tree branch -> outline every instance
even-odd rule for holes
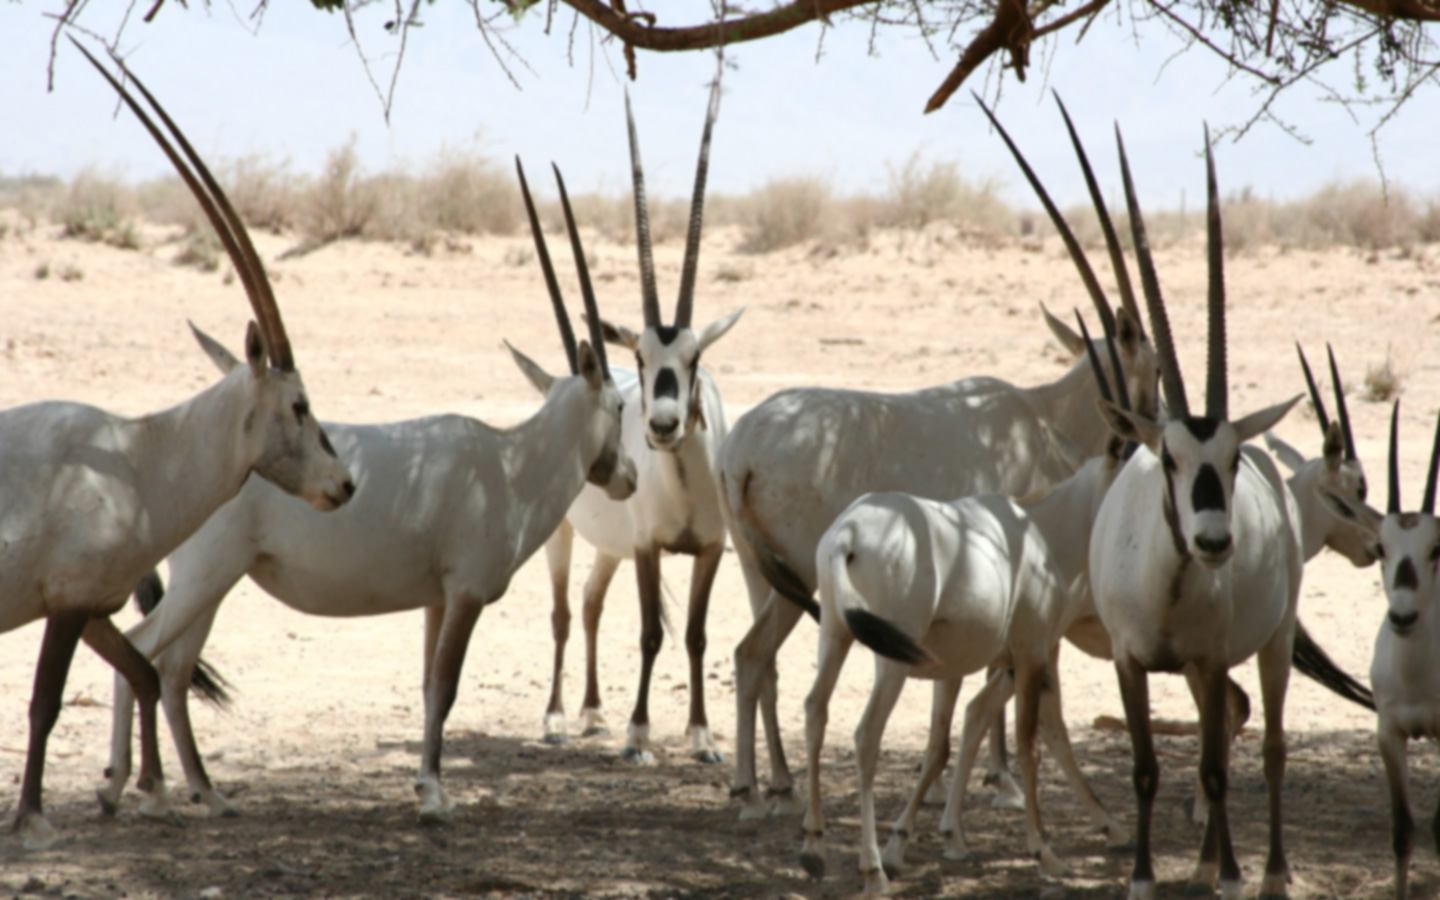
[[[562,0],[569,6],[629,46],[659,52],[673,52],[704,49],[761,39],[785,32],[834,13],[872,4],[877,0],[796,0],[768,11],[701,25],[676,28],[663,28],[641,23],[636,16],[622,14],[599,0]]]
[[[958,63],[927,103],[924,112],[928,114],[942,107],[973,71],[997,51],[1003,48],[1011,52],[1011,63],[1019,80],[1024,81],[1024,69],[1028,62],[1028,47],[1035,30],[1023,8],[1023,0],[999,0],[991,23],[979,32],[965,49]]]

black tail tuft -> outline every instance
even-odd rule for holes
[[[190,687],[192,694],[200,700],[222,710],[230,706],[232,699],[227,689],[231,685],[216,669],[203,659],[198,659],[192,672]],[[164,598],[165,592],[164,584],[157,570],[153,569],[142,578],[134,592],[134,600],[143,615],[150,615]]]
[[[878,654],[911,665],[931,661],[932,657],[928,652],[897,627],[871,612],[861,609],[848,609],[844,614],[847,625],[857,640]]]
[[[1303,674],[1319,683],[1338,695],[1372,711],[1376,709],[1373,694],[1370,689],[1342,670],[1312,638],[1302,624],[1297,625],[1292,657],[1295,668]]]

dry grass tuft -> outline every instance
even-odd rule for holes
[[[1386,356],[1383,362],[1377,366],[1368,366],[1364,380],[1365,398],[1373,402],[1388,402],[1403,392],[1405,374],[1394,363],[1391,348],[1387,347]]]
[[[135,193],[117,178],[101,175],[93,170],[86,170],[74,178],[53,209],[51,217],[61,224],[63,237],[95,242],[105,241],[122,228],[137,208]]]
[[[772,179],[748,197],[746,231],[740,249],[748,253],[767,253],[820,237],[834,206],[834,194],[828,179],[815,176],[790,176]]]

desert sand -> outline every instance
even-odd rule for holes
[[[831,874],[816,884],[798,867],[799,819],[740,823],[729,797],[734,730],[733,649],[752,619],[737,565],[727,553],[710,611],[707,698],[725,765],[702,765],[685,754],[685,653],[671,634],[659,659],[651,712],[658,762],[636,766],[617,758],[638,677],[638,613],[630,567],[616,579],[601,630],[603,694],[612,734],[553,748],[540,742],[552,651],[549,582],[539,553],[480,620],[446,735],[446,785],[461,807],[450,827],[421,827],[411,789],[421,733],[421,614],[346,620],[303,617],[242,582],[223,606],[206,655],[235,685],[236,703],[226,714],[193,705],[198,737],[212,776],[244,813],[238,820],[211,820],[189,805],[187,828],[142,820],[132,791],[117,817],[102,817],[93,794],[108,756],[112,673],[88,650],[78,652],[50,749],[45,802],[65,841],[49,851],[24,853],[15,837],[0,832],[0,892],[78,897],[187,898],[215,886],[225,896],[450,897],[531,895],[837,897],[859,890],[852,731],[870,686],[868,653],[853,653],[832,709],[825,773]],[[725,395],[731,421],[775,390],[804,384],[900,391],[986,373],[1027,385],[1059,377],[1069,362],[1040,320],[1038,302],[1060,313],[1089,303],[1057,240],[983,238],[940,223],[921,232],[875,233],[865,245],[742,256],[734,230],[709,235],[701,263],[697,323],[746,306],[740,324],[705,357]],[[528,236],[453,239],[428,257],[398,245],[342,243],[278,262],[293,237],[259,235],[316,413],[325,421],[381,422],[453,411],[508,425],[534,412],[540,401],[501,346],[504,337],[558,372],[564,362]],[[224,273],[174,267],[168,231],[155,227],[139,253],[60,239],[52,228],[0,239],[0,407],[62,397],[133,415],[176,404],[218,377],[188,334],[187,318],[238,350],[249,311],[241,287]],[[1383,505],[1388,405],[1363,400],[1362,376],[1390,354],[1404,377],[1401,463],[1409,504],[1418,499],[1440,394],[1440,248],[1409,252],[1253,250],[1229,261],[1231,409],[1245,412],[1303,391],[1294,341],[1319,361],[1331,340],[1351,391],[1350,408],[1374,503]],[[1390,896],[1389,807],[1373,742],[1373,716],[1296,675],[1288,699],[1287,838],[1295,898]],[[1050,761],[1042,767],[1046,823],[1075,876],[1048,882],[1025,855],[1019,814],[991,810],[977,779],[966,821],[975,861],[942,860],[936,808],[924,812],[900,896],[1122,896],[1131,857],[1107,852]],[[1384,605],[1377,574],[1325,552],[1306,568],[1300,615],[1347,671],[1365,676]],[[1133,824],[1128,737],[1093,725],[1099,715],[1121,716],[1113,669],[1069,649],[1061,656],[1066,717],[1082,763],[1111,811]],[[1163,896],[1178,896],[1200,844],[1180,805],[1193,786],[1196,739],[1162,736],[1156,846]],[[0,635],[0,819],[9,823],[18,797],[30,686],[42,625]],[[1193,240],[1163,249],[1157,259],[1189,381],[1203,378],[1203,247]],[[1265,795],[1255,720],[1234,751],[1230,810],[1249,890],[1257,888],[1265,845]],[[924,743],[929,686],[912,683],[888,726],[878,791],[882,827],[899,812]],[[803,699],[814,669],[815,628],[802,622],[780,658],[781,714],[792,767],[803,762]],[[603,313],[626,323],[641,319],[634,248],[589,237]],[[1193,721],[1193,706],[1178,677],[1151,680],[1156,715]],[[1305,403],[1277,431],[1309,455],[1319,452],[1319,428]],[[1411,771],[1418,819],[1426,821],[1435,801],[1433,757],[1419,752]],[[566,702],[574,723],[583,684],[578,614],[568,656]],[[1411,882],[1420,896],[1440,889],[1440,865],[1421,839]],[[674,241],[658,248],[663,296],[673,299],[682,248]],[[183,801],[183,780],[165,729],[161,737],[171,789]],[[683,593],[690,565],[678,557],[664,563],[667,580]],[[584,580],[590,555],[577,545],[574,585]],[[1236,674],[1259,703],[1253,663]]]

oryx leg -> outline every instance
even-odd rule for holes
[[[1201,693],[1200,713],[1201,747],[1199,772],[1208,808],[1207,822],[1199,860],[1191,884],[1209,889],[1214,886],[1218,877],[1222,900],[1242,900],[1241,874],[1233,849],[1226,804],[1230,739],[1227,703],[1228,673],[1222,662],[1205,662],[1191,664],[1197,669]]]
[[[447,591],[447,601],[443,609],[436,607],[427,608],[426,648],[431,646],[431,626],[435,619],[440,620],[432,654],[426,668],[424,692],[426,717],[421,765],[414,789],[420,799],[420,817],[423,824],[447,823],[453,815],[454,804],[441,785],[441,759],[444,725],[456,697],[460,676],[469,642],[484,605],[479,599],[467,596],[457,596]]]
[[[1149,706],[1148,673],[1131,658],[1116,658],[1115,664],[1132,745],[1133,761],[1133,781],[1137,802],[1136,848],[1129,895],[1130,900],[1155,900],[1157,892],[1150,842],[1153,807],[1158,788],[1159,768],[1154,748]]]
[[[874,782],[885,727],[907,681],[910,666],[877,656],[872,692],[855,733],[855,740],[861,824],[859,870],[864,880],[864,892],[871,894],[884,894],[889,892],[889,881],[883,868],[877,834],[874,798]]]
[[[563,700],[563,675],[565,650],[569,635],[571,619],[568,596],[569,579],[572,557],[574,529],[568,519],[562,521],[545,544],[545,553],[552,586],[553,608],[551,619],[554,648],[552,675],[552,688],[544,718],[544,743],[559,745],[568,742],[568,733]]]
[[[77,645],[89,620],[88,612],[68,611],[49,616],[38,661],[29,713],[30,735],[19,803],[13,829],[20,834],[25,849],[43,849],[53,844],[59,836],[43,815],[42,799],[43,775],[48,738],[60,714],[66,677]]]
[[[828,719],[829,704],[854,637],[845,626],[825,628],[822,622],[815,682],[805,702],[806,722],[807,782],[808,802],[802,825],[804,840],[800,858],[802,866],[811,877],[818,879],[824,876],[826,861],[824,834],[825,822],[821,797],[820,760]]]
[[[906,846],[915,829],[915,822],[920,806],[928,798],[931,787],[941,783],[940,776],[948,760],[950,748],[950,733],[955,708],[962,685],[962,678],[947,680],[937,680],[933,682],[932,705],[929,736],[918,782],[910,800],[892,828],[891,835],[882,854],[882,863],[888,875],[895,878],[902,872]]]
[[[654,546],[635,548],[635,562],[641,617],[641,641],[642,661],[640,683],[635,707],[628,727],[627,742],[621,753],[623,759],[636,762],[650,762],[654,760],[649,733],[648,699],[654,664],[663,640],[663,628],[661,620],[661,597],[659,553]]]
[[[1284,729],[1284,711],[1293,657],[1293,628],[1284,628],[1257,653],[1257,662],[1260,678],[1265,727],[1263,742],[1263,757],[1269,804],[1270,839],[1265,871],[1260,892],[1260,898],[1283,898],[1288,894],[1289,872],[1283,842],[1282,790],[1286,766],[1287,750]]]
[[[1231,678],[1227,677],[1227,726],[1231,747],[1251,715],[1251,704],[1247,693]],[[1197,773],[1194,795],[1190,802],[1190,816],[1193,824],[1203,827],[1207,821],[1207,808],[1203,786]],[[1200,686],[1194,671],[1186,669],[1187,685],[1198,708],[1200,708]]]
[[[161,692],[159,676],[149,659],[131,644],[108,617],[90,619],[82,633],[83,640],[125,679],[134,693],[139,711],[141,750],[141,768],[136,787],[149,796],[140,806],[141,813],[154,818],[178,821],[179,817],[169,807],[158,748],[157,707]]]
[[[801,608],[777,593],[770,591],[751,628],[735,650],[737,715],[736,720],[736,779],[732,794],[741,800],[741,820],[763,817],[767,814],[791,814],[799,811],[792,777],[785,758],[776,709],[777,679],[775,661],[779,648],[803,615]],[[762,715],[771,767],[771,785],[766,798],[759,797],[755,764],[757,703]],[[774,807],[767,807],[767,799],[774,797]]]
[[[1047,665],[1046,689],[1040,693],[1038,724],[1046,745],[1065,774],[1082,805],[1097,827],[1106,837],[1107,844],[1112,850],[1130,847],[1128,829],[1107,810],[1094,793],[1076,761],[1063,716],[1061,690],[1058,672],[1058,648],[1056,646]]]
[[[1016,720],[1017,744],[1025,803],[1025,824],[1027,835],[1027,852],[1038,860],[1043,872],[1052,877],[1062,877],[1069,874],[1069,869],[1054,853],[1045,838],[1039,811],[1038,794],[1038,755],[1036,743],[1043,694],[1054,693],[1048,681],[1051,675],[1047,665],[1032,661],[1017,660],[1015,665],[1017,706]]]
[[[598,630],[608,589],[622,560],[618,557],[601,554],[597,552],[591,574],[585,583],[582,613],[586,645],[586,683],[581,712],[582,737],[609,735],[609,731],[604,720],[598,678]]]
[[[205,768],[194,734],[189,714],[189,692],[192,673],[210,632],[218,607],[211,607],[178,639],[165,648],[154,660],[161,682],[161,697],[174,744],[181,761],[192,803],[204,804],[212,817],[239,817],[239,810],[215,788]]]
[[[704,654],[707,646],[706,625],[711,592],[723,554],[724,541],[704,550],[696,556],[692,577],[687,622],[686,645],[690,666],[690,711],[687,732],[690,740],[692,757],[705,763],[723,763],[724,757],[715,745],[706,714],[704,696]]]
[[[998,668],[991,673],[987,682],[967,706],[962,731],[960,752],[953,775],[945,808],[941,820],[940,831],[945,845],[944,854],[947,859],[963,860],[971,857],[963,835],[963,808],[968,788],[968,782],[988,726],[993,723],[997,711],[1003,708],[1015,691],[1015,680],[1010,668]]]
[[[1414,822],[1408,800],[1407,777],[1407,760],[1408,738],[1382,716],[1377,727],[1377,740],[1385,771],[1392,809],[1392,843],[1395,860],[1395,900],[1406,900],[1408,881],[1408,868],[1413,846]]]
[[[1010,771],[1006,741],[1006,709],[1002,706],[995,717],[989,732],[989,755],[983,783],[994,788],[996,793],[991,802],[992,809],[1023,810],[1024,798],[1021,788]],[[987,682],[993,671],[993,666],[987,669]]]

